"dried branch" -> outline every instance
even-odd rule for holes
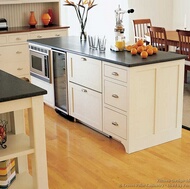
[[[74,7],[79,21],[81,25],[81,29],[84,30],[84,28],[85,28],[88,16],[88,11],[92,8],[98,4],[94,4],[94,1],[96,0],[79,0],[78,4],[76,4],[73,2],[69,0],[65,0],[66,5],[65,3],[64,6],[72,6]]]

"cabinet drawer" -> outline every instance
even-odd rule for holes
[[[101,65],[101,61],[93,59],[86,57],[81,56],[72,54],[68,54],[68,62],[67,60],[68,65],[68,69],[69,81],[71,81],[73,82],[81,85],[99,92],[102,92],[102,80]]]
[[[26,44],[22,44],[24,45],[18,45],[8,46],[4,47],[3,54],[2,53],[3,62],[13,63],[18,62],[27,61],[28,64],[29,62],[29,54],[28,45]]]
[[[122,110],[125,111],[127,111],[127,87],[105,80],[104,83],[104,99],[105,103],[112,106]]]
[[[55,37],[66,36],[67,34],[67,30],[61,30],[51,31],[51,30],[47,33],[49,33],[49,37]]]
[[[107,108],[104,108],[104,115],[103,120],[104,118],[103,125],[105,132],[107,131],[116,135],[125,139],[127,139],[127,117],[124,115],[114,111]]]
[[[84,87],[71,83],[69,83],[69,109],[70,115],[91,126],[101,131],[102,131],[102,94],[99,93]]]
[[[15,43],[26,42],[28,38],[28,35],[26,34],[17,34],[15,35],[8,35],[8,41],[7,39],[8,43]]]
[[[29,39],[35,39],[48,38],[49,36],[48,32],[50,31],[45,31],[47,32],[31,32],[29,36]]]
[[[104,75],[107,77],[118,80],[118,81],[127,82],[127,76],[128,78],[127,71],[128,70],[121,69],[113,66],[107,65],[105,63],[104,68]]]
[[[4,63],[0,63],[0,69],[1,69],[11,74],[16,76],[29,75],[30,70],[28,62],[16,62],[12,61],[10,62]]]
[[[4,62],[5,50],[4,51],[5,48],[4,47],[0,47],[0,63],[3,62]]]
[[[1,37],[0,35],[0,44],[6,44],[7,42],[7,36],[6,35],[2,35]]]

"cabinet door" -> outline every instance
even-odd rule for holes
[[[102,131],[102,102],[101,93],[96,92],[78,85],[71,83],[69,83],[69,97],[70,95],[69,104],[70,109],[69,111],[71,116],[72,116],[89,125],[101,131]]]
[[[0,46],[2,44],[6,44],[7,42],[7,36],[6,35],[2,35],[1,37],[0,35]]]
[[[104,117],[103,121],[104,129],[103,131],[111,135],[116,135],[123,138],[123,139],[127,139],[127,116],[122,114],[107,108],[104,108]]]
[[[24,44],[20,45],[16,45],[0,47],[0,50],[2,50],[0,53],[0,69],[17,76],[29,75],[29,55],[28,46],[27,44]]]
[[[121,65],[120,67],[111,65],[104,64],[104,76],[112,79],[127,83],[128,75],[127,70],[123,69],[125,68],[121,69]]]
[[[126,112],[127,110],[127,87],[122,85],[105,80],[104,81],[104,100],[105,104],[107,104],[111,106],[115,107]]]
[[[6,37],[8,37],[7,40],[8,43],[21,43],[26,42],[28,38],[28,34],[27,33],[17,34],[19,33],[15,34],[11,34]]]
[[[57,29],[55,30],[51,30],[39,31],[31,32],[29,36],[30,39],[37,39],[46,38],[55,37],[66,36],[68,31],[69,30],[63,29]]]
[[[68,71],[69,81],[82,85],[93,90],[101,92],[102,91],[101,84],[102,86],[101,81],[102,76],[101,71],[101,61],[85,57],[77,55],[72,54],[68,54],[68,58],[67,56],[68,62],[67,60],[68,66]]]
[[[31,76],[31,82],[37,86],[46,90],[47,90],[47,94],[43,95],[43,99],[46,104],[54,108],[54,103],[55,105],[54,98],[55,100],[54,95],[54,88],[52,83],[48,83],[41,80],[35,77]]]
[[[48,31],[43,32],[45,31],[38,31],[36,32],[31,32],[29,35],[29,39],[35,39],[48,38],[49,36]]]
[[[68,34],[68,30],[64,29],[58,29],[56,30],[50,30],[48,31],[49,37],[55,37],[66,36]]]

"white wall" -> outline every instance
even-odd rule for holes
[[[188,0],[173,0],[174,2],[173,11],[174,9],[173,14],[173,29],[184,29],[185,24],[186,26],[186,27],[189,31],[190,29],[190,9],[189,11],[190,5],[190,1]],[[185,16],[186,18],[186,23],[185,20]]]
[[[129,35],[130,41],[133,41],[133,29],[132,20],[135,19],[146,18],[150,18],[153,26],[160,26],[164,27],[168,30],[173,28],[172,23],[173,25],[173,0],[132,0],[128,0],[128,6],[134,8],[135,11],[134,14],[129,15],[129,29],[130,37]],[[181,2],[181,1],[176,0],[176,1]]]
[[[114,36],[115,18],[115,14],[114,10],[117,9],[119,4],[120,4],[121,8],[125,10],[127,10],[127,1],[125,0],[116,0],[118,1],[112,0],[95,0],[95,4],[98,4],[89,11],[88,22],[87,20],[86,31],[88,36],[88,34],[97,35],[105,35],[108,41],[108,42],[112,43],[113,40],[114,42]],[[70,27],[69,31],[69,35],[78,35],[79,37],[80,31],[80,27],[76,13],[73,7],[66,7],[67,9],[67,23]],[[126,18],[124,15],[124,23],[127,23]],[[78,2],[78,0],[74,0],[74,2]]]
[[[94,0],[98,5],[90,10],[86,30],[88,35],[89,34],[106,35],[107,40],[112,43],[114,40],[115,15],[114,10],[118,8],[118,4],[120,4],[122,9],[127,10],[132,8],[136,11],[132,14],[124,14],[124,18],[123,23],[125,30],[126,41],[130,43],[134,43],[133,33],[133,29],[132,20],[140,18],[150,18],[154,26],[160,26],[164,27],[168,30],[176,29],[179,28],[184,29],[184,18],[186,14],[187,20],[187,29],[190,29],[190,13],[189,9],[190,5],[190,0],[153,0],[108,0]],[[70,26],[69,35],[80,35],[80,26],[75,12],[73,7],[63,7],[67,10],[68,14],[66,25],[67,24]],[[78,0],[73,1],[78,2]]]

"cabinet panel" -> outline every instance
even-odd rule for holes
[[[104,102],[109,105],[113,106],[124,111],[127,111],[127,87],[105,80],[104,83]]]
[[[29,64],[28,66],[27,62],[9,62],[11,63],[2,64],[1,62],[0,66],[0,70],[1,69],[13,75],[18,76],[28,75],[29,71]]]
[[[4,62],[5,56],[6,49],[5,51],[4,47],[0,47],[0,63],[3,62]],[[1,63],[0,66],[1,68]]]
[[[82,85],[86,87],[100,92],[102,91],[101,80],[102,76],[101,69],[101,61],[89,58],[76,55],[72,54],[68,54],[68,69],[69,81]]]
[[[78,85],[71,83],[69,83],[69,93],[70,99],[69,103],[70,111],[70,115],[93,127],[101,131],[102,131],[102,104],[101,93],[96,92]]]
[[[51,37],[55,37],[66,36],[68,34],[67,30],[63,30],[59,29],[57,30],[51,31],[51,29],[48,33],[50,38]]]
[[[50,106],[54,108],[54,103],[55,105],[54,98],[55,100],[54,93],[54,87],[52,83],[48,83],[41,80],[35,77],[31,76],[31,82],[37,86],[42,88],[46,90],[47,90],[47,94],[46,94],[42,97],[44,97],[44,102]]]
[[[44,32],[38,32],[40,31],[36,32],[31,32],[29,35],[29,39],[35,39],[48,38],[49,36],[48,31]]]
[[[22,44],[24,45],[17,45],[0,47],[1,52],[0,53],[0,69],[17,76],[28,75],[29,75],[29,56],[28,45],[26,44]]]
[[[3,60],[4,62],[8,62],[12,64],[14,64],[16,62],[24,61],[29,60],[29,56],[28,45],[26,44],[22,44],[24,45],[15,45],[2,47],[4,48],[3,56]]]
[[[26,42],[28,38],[28,34],[24,33],[25,34],[20,34],[8,35],[7,42],[10,43],[15,43]]]
[[[110,132],[115,135],[116,135],[125,139],[127,138],[127,117],[124,115],[116,112],[110,109],[106,108],[104,108],[104,124],[103,122],[105,132],[107,133],[106,131]]]
[[[4,44],[7,43],[7,36],[5,35],[1,36],[0,37],[0,44]]]
[[[127,81],[128,76],[127,71],[128,70],[121,69],[121,68],[109,65],[106,65],[105,63],[104,68],[104,74],[105,76],[116,80],[121,81],[126,83]]]

